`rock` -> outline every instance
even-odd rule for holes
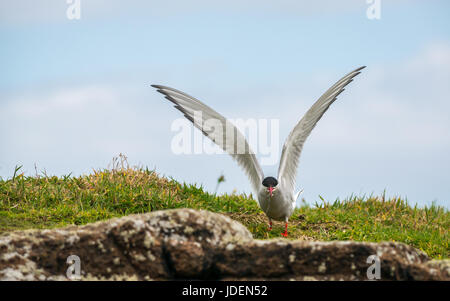
[[[0,236],[0,280],[69,280],[66,274],[69,267],[74,268],[73,261],[67,262],[68,256],[75,255],[80,259],[80,279],[85,280],[155,280],[188,279],[253,280],[263,279],[284,280],[367,280],[367,271],[372,262],[367,260],[370,255],[377,255],[380,261],[380,275],[382,280],[450,280],[448,261],[432,261],[423,253],[409,246],[399,243],[328,242],[292,241],[283,239],[265,240],[253,240],[251,233],[241,224],[221,214],[188,209],[158,211],[146,214],[128,216],[78,227],[72,226],[60,229],[15,231]]]
[[[429,268],[434,269],[440,270],[443,274],[445,278],[450,279],[450,259],[445,259],[447,260],[433,260],[426,262],[426,264]]]

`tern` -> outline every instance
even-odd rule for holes
[[[327,90],[312,106],[305,114],[289,134],[283,146],[277,178],[269,176],[265,177],[255,155],[251,150],[245,138],[239,130],[221,115],[205,104],[183,92],[166,86],[158,85],[151,85],[163,94],[169,101],[173,103],[175,108],[182,112],[187,119],[192,122],[195,127],[201,130],[204,135],[209,138],[231,156],[246,173],[250,181],[260,207],[268,217],[269,223],[268,231],[272,230],[272,220],[285,221],[285,230],[281,235],[288,237],[288,221],[295,208],[297,198],[303,190],[295,192],[297,168],[304,143],[319,120],[344,89],[361,71],[366,66],[362,66],[347,74]],[[205,122],[210,119],[217,120],[223,125],[231,126],[235,135],[226,135],[225,131],[211,131],[204,127]],[[236,153],[237,141],[244,144],[245,151]],[[200,121],[197,116],[201,116]]]

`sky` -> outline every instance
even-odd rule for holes
[[[450,208],[450,101],[450,25],[448,1],[380,1],[379,19],[368,19],[367,10],[373,4],[362,0],[335,1],[329,0],[307,1],[292,0],[226,1],[156,1],[80,0],[80,19],[69,19],[67,13],[70,3],[64,0],[0,0],[0,178],[10,179],[17,164],[28,176],[43,171],[51,175],[83,175],[108,166],[113,157],[123,152],[131,165],[146,166],[181,182],[196,183],[213,193],[219,176],[223,174],[226,180],[219,188],[219,193],[251,192],[250,183],[236,163],[227,155],[190,154],[176,155],[170,148],[175,133],[171,129],[172,122],[183,116],[149,85],[156,84],[171,86],[196,97],[228,118],[278,119],[280,128],[278,145],[280,150],[289,132],[318,97],[343,75],[360,66],[368,66],[346,89],[321,119],[304,145],[297,176],[297,187],[304,189],[302,196],[308,203],[322,202],[320,196],[327,201],[355,196],[381,195],[384,191],[388,197],[399,196],[421,206],[436,203]],[[263,166],[265,175],[276,176],[278,165]]]

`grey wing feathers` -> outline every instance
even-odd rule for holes
[[[293,194],[296,180],[297,169],[301,152],[305,141],[317,123],[330,106],[336,99],[338,95],[344,91],[345,86],[349,84],[360,72],[366,66],[363,66],[351,72],[338,81],[321,96],[307,112],[291,132],[285,142],[282,152],[278,174],[278,178],[282,185]]]
[[[202,131],[203,134],[209,138],[226,152],[231,155],[234,160],[239,164],[249,178],[255,193],[257,193],[263,179],[264,178],[262,170],[257,160],[255,155],[252,151],[245,138],[234,125],[229,122],[221,115],[200,101],[178,90],[169,87],[158,85],[151,85],[159,92],[163,94],[165,98],[172,102],[177,109],[183,113],[186,118],[192,122],[195,127]],[[208,130],[203,124],[208,120],[214,120],[219,120],[223,131]],[[243,151],[236,151],[237,143],[243,143],[245,148],[240,149]],[[234,135],[228,135],[225,126],[234,131]],[[195,112],[201,112],[201,120],[197,119]]]

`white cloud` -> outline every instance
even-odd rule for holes
[[[394,64],[382,64],[369,66],[350,84],[320,121],[311,138],[317,147],[324,148],[335,146],[339,147],[343,150],[351,150],[356,144],[361,149],[370,149],[375,145],[381,148],[395,145],[398,149],[421,150],[437,150],[450,147],[450,139],[443,139],[447,134],[450,128],[450,121],[448,117],[450,106],[448,101],[450,76],[450,45],[443,43],[435,43],[422,50],[415,56]],[[280,115],[286,116],[284,123],[293,126],[313,103],[319,95],[325,91],[331,84],[344,74],[332,77],[323,74],[318,82],[312,85],[303,85],[282,100]],[[301,102],[294,109],[292,104]],[[318,86],[324,87],[321,92]]]
[[[36,163],[46,169],[57,174],[73,172],[78,173],[87,172],[92,168],[103,168],[111,158],[121,152],[139,157],[143,152],[157,156],[164,153],[164,149],[159,149],[156,143],[159,134],[158,129],[152,122],[163,123],[159,116],[152,116],[148,101],[140,99],[129,99],[135,94],[123,87],[114,87],[103,85],[91,85],[83,87],[68,87],[37,95],[23,95],[2,101],[2,108],[0,112],[0,135],[5,142],[0,149],[0,175],[4,177],[9,176],[14,164],[24,164],[28,171],[32,171],[32,165]],[[140,110],[143,105],[146,109]]]
[[[9,101],[9,108],[12,114],[21,115],[25,118],[45,118],[52,114],[59,114],[57,115],[68,114],[81,113],[91,109],[101,107],[106,108],[112,106],[117,105],[117,96],[112,90],[105,87],[93,86],[85,86],[87,87],[75,88],[71,88],[54,91],[48,95],[43,95],[36,97],[32,95],[24,95]]]

